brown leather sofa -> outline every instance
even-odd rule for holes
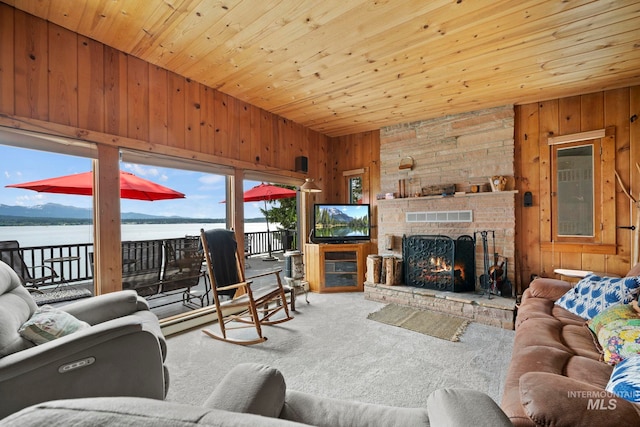
[[[557,279],[540,278],[533,280],[524,294],[517,313],[515,338],[511,362],[507,374],[501,407],[515,426],[610,426],[640,426],[640,406],[604,391],[614,368],[604,362],[594,337],[586,325],[585,320],[554,304],[554,302],[573,287],[571,283]],[[631,276],[640,275],[640,263],[626,275]]]

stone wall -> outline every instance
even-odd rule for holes
[[[514,107],[510,105],[486,110],[393,126],[381,129],[381,188],[383,193],[399,193],[400,181],[404,180],[406,192],[413,196],[427,186],[446,184],[455,184],[456,196],[409,197],[390,200],[380,200],[378,204],[378,253],[401,256],[401,239],[403,235],[424,234],[440,234],[455,238],[461,235],[472,235],[488,229],[495,233],[495,251],[508,259],[508,276],[514,284],[515,226],[514,157]],[[457,210],[471,210],[473,222],[427,223],[407,223],[406,212],[439,212]],[[489,178],[496,175],[508,177],[507,191],[490,192]],[[482,245],[478,240],[476,257],[477,275],[482,273]],[[414,165],[412,169],[400,169],[399,164],[409,156],[413,159]],[[471,194],[472,185],[479,185],[483,191]],[[489,250],[493,252],[493,242],[490,238]],[[391,250],[386,247],[390,240],[392,244]]]

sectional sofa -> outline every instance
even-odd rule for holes
[[[511,362],[508,371],[501,406],[515,426],[551,425],[556,426],[640,426],[640,405],[629,400],[635,393],[640,399],[640,388],[636,392],[628,388],[617,394],[612,393],[612,380],[617,364],[611,353],[624,352],[618,337],[633,333],[635,342],[640,345],[640,313],[634,312],[632,299],[637,298],[640,264],[634,267],[624,278],[607,278],[591,274],[574,285],[565,281],[546,278],[535,279],[524,293],[517,312],[515,337]],[[601,341],[603,329],[597,335],[594,331],[596,321],[601,328],[606,321],[622,334],[610,333],[603,348]],[[633,355],[638,348],[623,356],[636,363],[640,356]],[[637,382],[640,387],[640,372],[626,384]],[[626,292],[626,301],[615,301]]]

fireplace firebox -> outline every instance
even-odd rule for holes
[[[437,290],[459,292],[470,292],[475,290],[475,241],[473,237],[466,235],[461,236],[454,240],[450,237],[442,235],[414,235],[410,236],[403,236],[402,242],[404,273],[404,283],[408,286],[420,287]]]

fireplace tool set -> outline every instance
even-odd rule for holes
[[[480,287],[490,300],[492,295],[507,296],[511,296],[511,284],[507,278],[507,259],[496,252],[495,245],[495,231],[479,231],[482,242],[483,258],[483,273],[479,278]],[[493,248],[493,261],[490,260],[489,245],[489,233],[491,233],[492,244]]]

